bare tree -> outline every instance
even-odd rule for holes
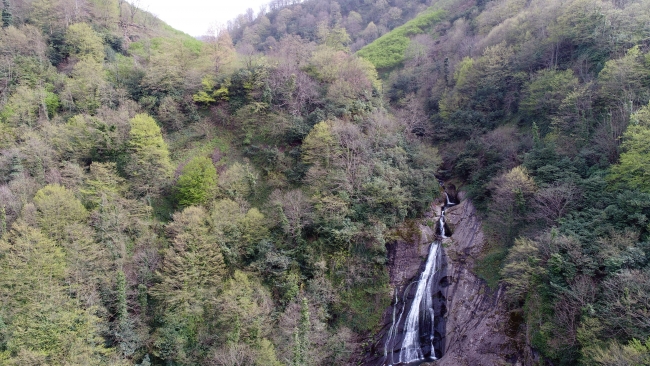
[[[601,318],[605,320],[609,327],[605,327],[607,333],[611,336],[618,336],[633,337],[639,339],[646,339],[650,331],[650,317],[648,317],[648,309],[650,309],[650,277],[646,272],[638,270],[624,270],[603,283],[603,293],[604,291],[603,303],[607,304],[602,310]]]
[[[360,189],[362,184],[366,182],[366,178],[369,172],[367,166],[369,152],[368,144],[359,126],[348,122],[338,121],[333,123],[332,130],[333,134],[337,137],[340,147],[339,153],[335,160],[334,164],[340,166],[346,173],[347,181],[351,186],[346,189],[351,192],[353,188]]]
[[[302,233],[302,229],[312,221],[312,209],[308,199],[301,190],[295,190],[284,192],[277,190],[272,193],[269,201],[278,209],[280,217],[280,221],[286,234],[287,234],[294,240],[300,237]]]
[[[492,191],[492,200],[489,206],[490,215],[488,219],[492,228],[507,242],[511,242],[516,237],[530,207],[530,205],[536,189],[535,183],[528,174],[525,168],[518,166],[503,174],[493,179],[489,186]]]
[[[254,364],[255,360],[254,353],[247,344],[240,343],[228,345],[215,351],[212,357],[207,363],[211,366],[245,366]]]
[[[554,307],[555,321],[558,325],[557,330],[561,337],[556,337],[558,341],[568,345],[575,346],[578,342],[577,336],[580,323],[580,315],[584,308],[595,301],[596,297],[597,286],[593,279],[585,275],[580,275],[570,283],[570,288],[560,296]]]
[[[551,225],[557,223],[559,219],[575,206],[575,203],[579,200],[581,193],[579,189],[572,183],[556,183],[546,188],[541,189],[534,195],[533,209],[531,213],[531,218],[544,220],[547,224]]]
[[[432,133],[428,119],[423,107],[424,103],[415,96],[415,94],[410,94],[403,100],[403,108],[398,111],[397,114],[398,118],[402,120],[407,126],[407,132],[410,132],[409,136],[431,137]]]
[[[210,54],[211,58],[213,61],[213,69],[216,75],[220,74],[225,65],[234,60],[235,56],[234,48],[231,37],[226,27],[222,24],[215,23],[211,25],[205,38]]]

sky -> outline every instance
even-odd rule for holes
[[[208,29],[214,24],[220,24],[225,25],[228,20],[234,19],[237,15],[245,13],[248,8],[252,8],[257,15],[261,5],[269,4],[270,0],[158,0],[132,0],[131,2],[152,13],[165,22],[175,28],[195,37],[206,34]]]

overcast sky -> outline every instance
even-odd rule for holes
[[[139,7],[152,13],[168,24],[175,28],[185,32],[192,36],[198,36],[206,34],[212,24],[224,24],[238,15],[245,13],[246,9],[251,8],[258,14],[261,5],[268,4],[271,0],[154,0],[139,0]],[[132,1],[137,4],[138,0]]]

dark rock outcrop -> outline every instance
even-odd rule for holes
[[[459,201],[456,185],[450,183],[445,186],[445,190],[448,195],[449,198],[452,203],[457,204]]]
[[[450,239],[446,239],[447,271],[450,285],[444,289],[447,300],[448,313],[446,318],[445,347],[444,356],[435,365],[455,366],[459,365],[486,366],[508,364],[516,364],[517,356],[513,340],[505,334],[510,316],[504,304],[501,287],[495,290],[489,289],[486,283],[475,275],[472,271],[475,261],[486,244],[480,221],[475,208],[469,200],[463,200],[459,205],[446,209],[446,221],[455,228],[454,234]]]

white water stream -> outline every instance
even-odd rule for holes
[[[440,234],[442,238],[447,238],[446,234],[445,233],[445,212],[446,211],[442,210],[441,215],[439,220]]]
[[[435,241],[431,246],[424,271],[420,275],[415,297],[405,322],[405,334],[400,351],[399,358],[399,363],[410,363],[416,361],[423,360],[424,356],[420,342],[420,313],[430,316],[430,320],[431,328],[430,332],[431,336],[429,340],[432,351],[431,357],[435,360],[435,352],[433,352],[434,314],[432,299],[432,283],[437,267],[437,259],[440,243]]]
[[[401,308],[398,315],[399,300],[396,289],[395,298],[395,303],[392,316],[392,324],[389,330],[384,346],[384,364],[386,365],[418,363],[428,357],[423,353],[423,347],[430,350],[429,360],[436,360],[434,344],[435,329],[433,300],[434,280],[439,262],[438,257],[442,251],[441,247],[442,239],[447,238],[445,231],[445,208],[455,205],[445,191],[446,205],[442,208],[439,220],[440,234],[440,240],[431,244],[425,267],[418,280],[408,285],[404,290]],[[398,360],[393,359],[396,348],[393,344],[398,338],[399,329],[407,304],[407,298],[410,286],[417,283],[416,293],[404,323],[403,332],[404,336],[400,345]],[[427,344],[421,344],[423,334],[428,335]],[[432,329],[420,329],[421,325]]]

